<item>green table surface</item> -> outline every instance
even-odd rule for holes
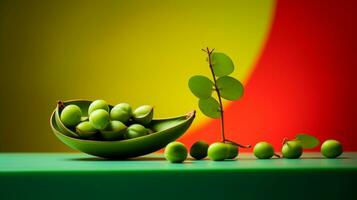
[[[123,199],[158,199],[162,198],[173,199],[245,199],[350,199],[357,199],[357,191],[354,185],[357,181],[357,152],[348,152],[336,159],[325,159],[318,153],[304,153],[302,159],[280,159],[256,160],[252,154],[246,153],[240,154],[238,159],[220,162],[208,160],[198,160],[188,159],[182,164],[172,164],[166,161],[162,154],[153,154],[129,160],[106,160],[79,153],[0,153],[0,199],[71,199],[75,198],[96,199],[110,198]]]
[[[193,171],[233,171],[237,172],[252,171],[277,171],[286,170],[290,171],[313,170],[339,170],[357,170],[357,153],[345,153],[340,157],[336,159],[325,159],[318,153],[305,153],[301,159],[279,159],[259,160],[249,153],[243,153],[239,155],[238,159],[234,160],[229,160],[222,162],[212,161],[207,159],[203,160],[194,160],[189,158],[182,164],[174,164],[167,162],[162,154],[153,154],[128,160],[106,160],[79,153],[0,153],[0,173],[21,173],[25,172],[32,173],[43,173],[47,172],[54,173],[77,172],[78,173],[89,172],[102,173],[109,172],[113,173],[138,172],[148,172]]]

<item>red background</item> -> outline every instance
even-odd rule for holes
[[[307,1],[278,1],[275,16],[270,35],[252,76],[246,85],[244,98],[230,105],[225,112],[227,137],[239,143],[254,145],[257,142],[264,140],[270,142],[279,150],[281,146],[281,142],[284,137],[293,138],[296,133],[307,133],[315,136],[322,140],[333,138],[341,141],[346,151],[357,150],[356,142],[357,120],[356,94],[357,90],[356,78],[357,34],[357,1]],[[180,139],[190,145],[198,139],[203,139],[209,142],[220,141],[220,120],[214,120],[200,129]],[[319,150],[318,147],[312,150]]]

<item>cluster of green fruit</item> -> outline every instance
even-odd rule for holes
[[[83,113],[81,109],[76,105],[68,105],[64,107],[60,115],[60,119],[65,126],[70,129],[74,129],[80,138],[85,139],[108,140],[112,141],[115,140],[130,139],[140,137],[154,132],[151,129],[144,127],[150,123],[153,117],[153,106],[147,105],[140,106],[133,111],[131,107],[128,103],[122,103],[115,105],[111,110],[105,100],[95,100],[89,105],[87,113]],[[87,118],[85,114],[89,114]]]
[[[202,159],[208,156],[211,160],[218,161],[222,161],[226,159],[235,159],[238,155],[238,147],[236,144],[230,143],[217,142],[210,145],[206,141],[199,140],[192,145],[190,149],[190,156],[198,160]],[[174,163],[179,163],[184,161],[187,157],[188,152],[186,147],[183,143],[175,141],[170,143],[166,146],[164,154],[166,159]]]
[[[289,140],[291,141],[287,141],[283,144],[281,152],[282,152],[282,156],[285,158],[295,159],[300,158],[303,152],[304,146],[299,140]],[[341,155],[343,151],[342,145],[339,141],[335,140],[327,140],[322,144],[321,149],[321,154],[327,158],[335,158]],[[273,146],[269,143],[264,141],[256,144],[254,148],[253,152],[256,157],[260,159],[269,159],[275,155]]]
[[[202,159],[208,156],[211,160],[216,161],[222,161],[226,159],[233,159],[237,157],[238,153],[238,145],[234,143],[230,142],[226,143],[220,142],[216,142],[210,145],[206,142],[201,140],[196,142],[191,146],[190,153],[191,157],[198,160]],[[184,144],[176,141],[167,145],[165,149],[165,158],[169,161],[175,163],[181,163],[186,159],[188,154],[187,149]],[[284,158],[292,158],[290,159],[298,158],[302,155],[304,146],[311,146],[316,144],[311,143],[311,139],[309,144],[304,143],[299,140],[295,139],[295,140],[284,141],[282,149],[282,154]],[[321,147],[321,152],[325,157],[330,158],[335,158],[342,154],[343,151],[341,143],[336,140],[326,140]],[[280,158],[280,156],[274,153],[273,145],[267,142],[262,141],[256,144],[253,151],[255,156],[259,159],[270,159],[275,155]],[[305,135],[304,137],[310,137]]]

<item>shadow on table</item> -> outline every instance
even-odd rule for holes
[[[338,160],[342,159],[340,160],[345,159],[351,159],[348,157],[344,157],[330,158],[326,158],[322,156],[321,157],[315,156],[317,157],[303,157],[302,155],[301,159],[308,159],[306,160],[310,159],[314,159],[329,160]]]
[[[82,157],[78,158],[71,158],[67,160],[76,161],[161,161],[166,159],[162,157],[141,157],[126,159],[110,159],[95,157]]]
[[[339,157],[330,159],[328,158],[322,157],[324,156],[318,157],[319,156],[313,157],[305,157],[303,156],[297,159],[293,159],[283,158],[284,157],[280,158],[275,157],[268,159],[258,159],[254,157],[248,157],[238,158],[238,162],[239,160],[241,161],[248,160],[246,161],[251,160],[282,160],[280,159],[289,160],[336,160],[351,159],[348,157]],[[235,159],[231,161],[237,160]]]
[[[127,159],[110,159],[95,157],[87,157],[71,158],[67,160],[76,161],[163,161],[167,160],[163,157],[161,156],[146,156],[148,157],[142,156],[144,157],[139,157]],[[320,158],[319,156],[313,157],[302,157],[298,159],[307,160],[314,160],[312,159],[319,160],[325,160],[346,159],[350,159],[350,158],[345,156],[341,157],[338,157],[333,159],[329,159],[322,156]],[[243,157],[241,158],[231,159],[225,160],[225,162],[234,161],[242,161],[257,160],[257,158],[253,157]],[[210,160],[207,158],[200,160],[196,160],[192,158],[188,158],[185,160],[190,161],[201,161]],[[277,158],[273,157],[275,158],[267,159],[268,160],[279,160],[282,158]],[[290,159],[285,159],[288,160]]]

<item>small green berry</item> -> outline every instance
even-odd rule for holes
[[[118,104],[111,109],[110,114],[111,119],[114,120],[120,121],[124,123],[127,123],[129,120],[132,114],[132,110],[129,104],[127,103],[122,103]]]
[[[124,134],[124,138],[126,139],[130,139],[140,137],[148,134],[147,129],[143,126],[139,124],[132,124],[134,125],[130,125],[127,129],[126,133]]]
[[[228,150],[227,156],[226,159],[235,159],[238,155],[239,150],[237,145],[229,143],[226,143]]]
[[[220,142],[216,142],[216,143],[211,144],[208,149],[208,156],[211,160],[218,161],[222,161],[227,158],[228,154],[228,146],[224,143]]]
[[[106,127],[102,130],[100,131],[102,136],[105,140],[118,140],[123,138],[127,128],[121,121],[112,120],[114,121],[110,121]]]
[[[106,101],[102,100],[97,100],[93,101],[90,105],[88,109],[88,115],[89,115],[94,111],[100,109],[102,109],[108,112],[109,112],[109,107]]]
[[[303,151],[303,148],[300,141],[298,141],[290,140],[285,143],[282,148],[282,154],[284,158],[289,158],[294,159],[298,158],[302,155]]]
[[[143,105],[137,108],[133,111],[133,117],[135,121],[143,125],[146,125],[150,123],[153,117],[153,106],[147,105]]]
[[[257,143],[254,147],[253,154],[254,152],[255,157],[257,157],[259,159],[270,159],[274,154],[274,150],[273,146],[270,143],[264,141]]]
[[[87,121],[86,121],[79,123],[76,127],[76,131],[81,138],[86,139],[93,137],[96,134],[97,130]]]
[[[327,140],[322,144],[321,149],[321,154],[327,158],[335,158],[339,156],[343,153],[343,149],[342,145],[339,141],[335,140]]]
[[[91,113],[89,117],[89,121],[93,127],[99,130],[103,130],[107,125],[109,122],[109,113],[105,110],[101,109],[97,109]]]
[[[67,127],[73,127],[80,123],[82,115],[81,109],[76,105],[67,105],[62,111],[60,117],[63,124]]]
[[[184,144],[180,142],[175,141],[170,143],[166,146],[164,154],[166,159],[172,163],[182,163],[187,157],[187,150]]]
[[[207,142],[200,140],[199,140],[192,145],[190,149],[190,153],[191,157],[192,157],[198,160],[205,158],[207,155],[208,148],[209,146]]]

